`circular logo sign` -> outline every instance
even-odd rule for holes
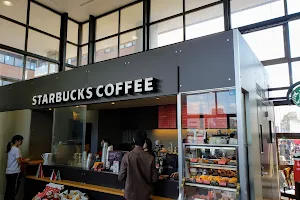
[[[292,99],[295,105],[300,106],[300,87],[295,88],[292,92]]]

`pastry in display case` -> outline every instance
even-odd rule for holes
[[[186,195],[187,199],[204,199],[215,200],[225,199],[232,200],[237,199],[237,195],[239,186],[238,178],[237,165],[237,156],[236,158],[237,147],[236,145],[222,144],[224,145],[196,144],[184,144],[185,158],[185,164],[186,168],[184,172],[185,185]],[[189,195],[190,186],[198,189],[194,190],[195,194]]]

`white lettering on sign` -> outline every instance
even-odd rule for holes
[[[125,95],[133,95],[138,93],[155,92],[157,89],[156,79],[152,77],[142,79],[138,79],[133,81],[129,81],[119,82],[114,84],[110,83],[105,85],[99,85],[98,87],[94,88],[91,87],[74,90],[58,92],[46,94],[42,94],[36,95],[32,97],[32,106],[41,105],[53,104],[72,101],[88,100],[94,98],[106,98],[110,97],[115,96],[115,97]]]

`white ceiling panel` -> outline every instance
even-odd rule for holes
[[[128,4],[137,1],[135,0],[36,0],[39,2],[49,7],[62,13],[67,12],[69,15],[69,17],[74,19],[80,22],[85,21],[89,19],[89,15],[99,16],[100,15]]]

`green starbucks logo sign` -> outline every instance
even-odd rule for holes
[[[300,86],[296,88],[292,91],[292,97],[291,95],[293,103],[298,106],[300,106]]]
[[[287,100],[292,100],[294,104],[300,107],[300,81],[290,86],[289,90],[288,88],[287,97],[286,95]]]

